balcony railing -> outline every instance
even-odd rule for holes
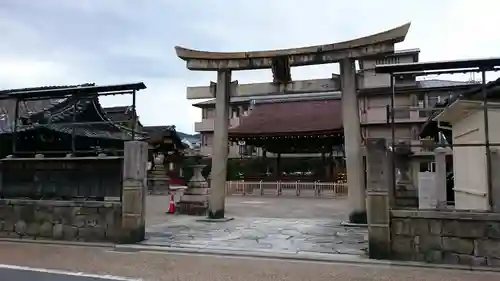
[[[195,131],[198,132],[213,132],[214,130],[214,125],[215,119],[211,118],[209,119],[204,119],[203,118],[201,122],[195,122]],[[232,118],[230,119],[229,120],[229,127],[235,127],[239,125],[240,118]]]
[[[395,122],[425,122],[433,111],[427,108],[415,107],[396,107],[394,110],[394,114]],[[367,124],[377,124],[388,123],[392,120],[389,119],[388,107],[384,106],[378,107],[371,107],[360,113],[360,118],[362,123]]]

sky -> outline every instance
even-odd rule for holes
[[[178,45],[189,48],[211,51],[246,51],[296,47],[332,43],[364,36],[411,22],[411,27],[405,42],[396,45],[396,49],[421,48],[420,61],[429,61],[500,56],[500,38],[497,31],[500,21],[497,12],[500,8],[500,0],[421,0],[417,1],[385,0],[307,0],[210,0],[28,0],[0,0],[0,89],[91,83],[102,85],[143,81],[148,88],[137,94],[137,107],[141,122],[145,125],[176,125],[178,131],[194,133],[194,122],[201,120],[201,111],[191,105],[197,101],[186,100],[186,87],[207,85],[216,79],[216,73],[188,71],[184,62],[175,55],[174,46]],[[338,65],[330,65],[292,68],[292,78],[299,80],[331,77],[331,73],[338,73]],[[265,82],[273,80],[270,70],[234,72],[233,79],[240,83]],[[101,98],[103,106],[131,105],[131,95]]]

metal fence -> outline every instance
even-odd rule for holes
[[[275,182],[255,181],[228,181],[226,184],[226,194],[229,195],[256,196],[273,196],[296,197],[326,197],[335,198],[347,196],[348,189],[346,183],[321,182],[317,181],[313,182],[303,182],[299,181],[291,182],[273,181]]]

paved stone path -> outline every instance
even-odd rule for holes
[[[367,247],[367,229],[355,227],[347,228],[340,225],[341,221],[334,219],[303,219],[271,218],[239,217],[227,222],[205,222],[197,221],[198,217],[177,215],[169,218],[168,222],[154,225],[147,228],[147,240],[143,244],[169,247],[226,250],[251,251],[261,251],[277,253],[293,253],[304,252],[363,255]]]

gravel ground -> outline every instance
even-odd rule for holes
[[[91,274],[105,274],[150,280],[223,281],[275,281],[279,280],[300,281],[370,281],[374,280],[391,281],[489,281],[500,280],[500,274],[484,272],[476,272],[400,267],[337,264],[329,263],[303,262],[260,259],[222,257],[140,252],[126,253],[115,253],[103,248],[79,247],[13,243],[0,243],[0,264],[6,264],[83,272]]]

